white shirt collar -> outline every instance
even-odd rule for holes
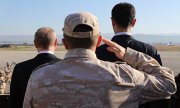
[[[45,53],[54,54],[54,52],[47,50],[43,50],[45,51],[39,51],[38,53],[40,54]]]
[[[114,35],[116,36],[121,35],[131,35],[131,33],[127,32],[118,32]]]

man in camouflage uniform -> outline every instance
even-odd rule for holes
[[[4,94],[6,87],[5,77],[5,73],[1,70],[0,71],[0,94]]]
[[[9,62],[7,62],[6,65],[5,69],[4,70],[4,71],[6,75],[6,83],[10,83],[11,82],[12,70]]]
[[[162,98],[167,97],[174,93],[176,90],[175,82],[173,77],[173,73],[171,69],[165,67],[161,67],[157,61],[149,56],[139,52],[133,50],[129,48],[125,49],[117,44],[108,40],[104,39],[100,36],[99,25],[96,17],[93,14],[85,12],[87,13],[79,13],[71,14],[66,17],[63,30],[64,39],[63,40],[65,47],[68,51],[65,56],[64,60],[49,64],[34,71],[29,80],[24,100],[23,108],[119,108],[117,107],[126,108],[138,108],[139,103],[143,103],[148,101]],[[95,51],[101,39],[108,45],[109,45],[108,50],[115,53],[116,57],[128,63],[116,64],[99,60],[96,56]]]

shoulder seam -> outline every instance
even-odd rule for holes
[[[35,68],[32,72],[33,72],[39,69],[48,65],[50,65],[55,63],[61,60],[56,60],[58,61],[52,61],[41,65]]]

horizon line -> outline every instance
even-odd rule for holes
[[[132,33],[132,35],[140,34],[143,35],[180,35],[180,33]],[[26,35],[24,36],[33,35],[35,34],[0,34],[0,36],[14,36],[21,35],[19,36]],[[111,33],[99,33],[102,34],[115,34],[113,32]],[[57,34],[57,36],[62,35],[64,34]]]

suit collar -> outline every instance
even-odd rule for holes
[[[117,32],[117,34],[116,32],[114,36],[127,35],[131,35],[131,33],[129,32]]]
[[[45,51],[39,51],[38,53],[40,54],[45,53],[54,54],[54,52],[47,50],[43,50]]]
[[[130,35],[124,34],[126,35],[117,35],[113,36],[112,40],[111,38],[112,42],[115,38],[115,41],[117,39],[126,40],[133,39],[134,41],[134,38]]]
[[[57,58],[54,54],[46,53],[40,53],[34,58],[38,59],[43,58],[41,59],[50,58]]]

